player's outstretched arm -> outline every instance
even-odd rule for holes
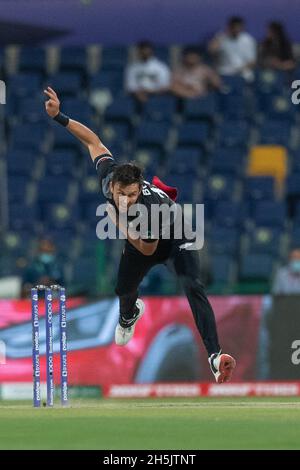
[[[60,102],[56,93],[51,87],[47,87],[44,91],[49,99],[45,102],[45,106],[47,114],[52,118],[56,120],[61,124],[65,126],[69,132],[70,132],[84,144],[88,148],[90,155],[93,160],[100,155],[105,154],[111,154],[109,150],[105,147],[97,135],[91,130],[87,127],[80,123],[67,117],[60,112]]]

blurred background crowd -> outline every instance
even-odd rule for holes
[[[0,160],[1,202],[0,259],[0,296],[26,296],[31,286],[38,283],[64,283],[72,294],[109,295],[114,293],[114,283],[122,242],[96,239],[96,209],[101,200],[97,177],[86,150],[64,129],[49,121],[44,111],[43,88],[50,84],[59,94],[64,112],[95,130],[118,161],[136,160],[144,169],[145,178],[150,179],[155,175],[179,189],[178,203],[205,203],[205,244],[201,254],[204,281],[210,293],[300,293],[300,157],[299,108],[291,102],[292,81],[300,78],[300,46],[291,43],[284,23],[271,20],[261,41],[254,40],[241,16],[227,18],[223,28],[201,44],[161,46],[150,40],[144,40],[133,46],[48,46],[44,47],[6,46],[0,49],[0,78],[6,82],[6,105],[0,107]],[[164,267],[160,266],[150,272],[142,283],[142,294],[169,295],[180,293],[180,287]]]

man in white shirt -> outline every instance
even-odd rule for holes
[[[231,17],[228,22],[226,31],[215,36],[209,44],[209,51],[216,56],[218,72],[222,75],[239,75],[249,81],[253,80],[254,76],[253,72],[253,68],[255,65],[257,52],[256,49],[256,41],[250,34],[244,31],[244,20],[239,17]]]
[[[285,295],[300,294],[300,247],[292,249],[289,255],[289,262],[287,266],[283,266],[280,268],[278,270],[275,277],[272,288],[272,293],[279,295]]]
[[[125,82],[125,87],[126,91],[134,95],[139,101],[144,102],[148,99],[149,95],[162,93],[168,91],[170,86],[170,70],[168,66],[154,56],[153,47],[151,43],[147,41],[143,41],[137,45],[137,51],[138,57],[133,63],[129,65],[126,71]]]

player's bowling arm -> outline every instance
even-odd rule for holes
[[[63,119],[67,121],[62,123],[68,130],[88,148],[90,155],[93,161],[97,156],[103,154],[111,154],[110,152],[104,145],[96,134],[90,129],[84,125],[79,122],[64,116]],[[45,104],[46,111],[49,116],[53,118],[57,118],[60,113],[60,102],[56,93],[51,87],[47,87],[47,89],[43,91],[49,98]]]

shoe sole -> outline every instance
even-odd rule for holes
[[[217,379],[217,383],[221,383],[228,382],[231,380],[233,371],[236,366],[236,362],[234,358],[229,355],[225,354],[222,354],[220,358],[219,371],[220,374]]]

